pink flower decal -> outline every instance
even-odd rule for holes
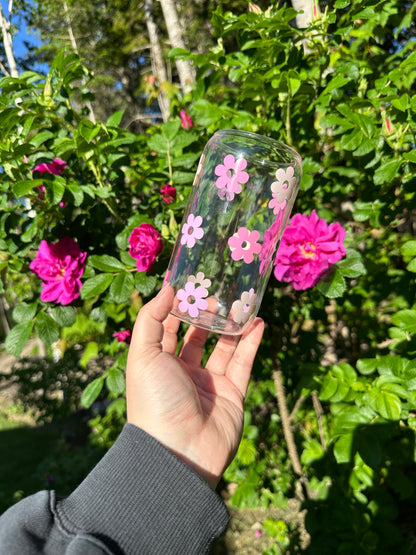
[[[180,112],[181,123],[183,128],[186,130],[187,130],[193,127],[193,122],[191,116],[186,113],[185,110],[182,109]]]
[[[254,258],[254,254],[259,254],[261,250],[261,244],[257,242],[261,234],[256,229],[251,232],[246,227],[241,227],[233,236],[228,239],[228,244],[232,252],[231,255],[232,259],[236,261],[243,259],[246,264],[251,263]]]
[[[288,282],[297,290],[304,290],[315,286],[332,264],[342,259],[345,255],[345,249],[343,243],[345,236],[345,229],[338,223],[332,223],[328,225],[324,219],[319,218],[314,210],[311,215],[296,214],[292,219],[290,224],[285,230],[276,257],[274,274],[279,281]]]
[[[195,317],[199,316],[199,311],[207,309],[208,305],[208,301],[204,298],[208,295],[207,289],[201,285],[196,287],[194,281],[188,280],[184,289],[179,289],[177,293],[177,298],[181,301],[178,306],[179,310],[184,313],[188,313],[191,317]]]
[[[280,231],[283,219],[283,214],[281,211],[281,217],[278,216],[271,226],[265,231],[263,243],[259,254],[260,264],[259,272],[262,276],[266,272],[275,250],[280,233]]]
[[[203,272],[198,272],[195,277],[194,275],[189,276],[188,281],[190,281],[194,283],[194,284],[198,284],[207,289],[211,286],[211,280],[207,278],[205,278],[205,276]]]
[[[150,271],[157,257],[163,249],[163,242],[161,234],[149,223],[143,223],[138,227],[133,229],[129,239],[129,246],[130,244],[129,254],[137,261],[136,264],[138,271]]]
[[[256,302],[257,296],[254,292],[253,287],[248,291],[244,291],[241,296],[240,300],[234,301],[232,307],[232,311],[234,312],[233,319],[236,323],[240,323],[245,324],[253,313],[256,307]]]
[[[170,185],[171,184],[166,184],[165,186],[161,188],[160,192],[162,193],[163,199],[167,204],[171,204],[175,199],[176,201],[176,189],[175,187]]]
[[[186,244],[190,248],[194,247],[197,240],[202,238],[204,236],[204,232],[201,226],[203,220],[201,216],[194,216],[193,214],[189,214],[187,221],[182,227],[182,232],[181,243],[182,245]]]
[[[47,173],[60,176],[67,167],[67,163],[59,158],[55,158],[52,162],[48,163],[42,163],[33,168],[32,172],[37,171],[42,174]]]
[[[121,330],[123,331],[119,331],[112,334],[112,337],[115,337],[119,343],[125,342],[128,346],[129,345],[131,341],[131,334],[132,336],[131,330]]]
[[[286,169],[280,168],[276,171],[276,181],[271,184],[272,198],[269,203],[268,206],[273,209],[273,213],[276,215],[285,209],[288,201],[290,200],[295,189],[296,182],[296,178],[294,174],[294,170],[291,166]]]
[[[67,237],[60,240],[56,243],[48,243],[44,240],[41,241],[40,246],[35,259],[30,264],[30,268],[43,282],[43,288],[40,297],[42,301],[49,302],[53,302],[63,305],[67,305],[80,296],[81,282],[80,278],[83,274],[85,261],[87,254],[86,252],[82,253],[73,238]]]
[[[219,176],[216,181],[216,185],[218,189],[218,196],[221,198],[225,198],[229,201],[233,200],[235,194],[241,193],[242,189],[242,184],[245,184],[249,178],[249,174],[243,170],[247,167],[247,162],[243,157],[236,160],[232,154],[225,156],[224,160],[224,164],[220,164],[215,167],[215,175]]]

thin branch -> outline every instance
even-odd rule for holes
[[[276,370],[272,374],[276,389],[276,396],[284,434],[292,467],[299,480],[299,486],[297,494],[301,500],[310,498],[308,481],[306,475],[303,473],[295,442],[286,401],[284,388],[281,370]]]
[[[289,416],[289,421],[292,422],[295,417],[296,414],[300,407],[307,397],[303,395],[301,395],[297,400]]]
[[[323,412],[322,406],[315,391],[310,395],[312,395],[312,399],[313,405],[317,418],[318,426],[320,437],[321,445],[324,451],[326,451],[326,444],[324,432],[323,428],[323,424],[322,420]]]

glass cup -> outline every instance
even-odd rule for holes
[[[175,292],[174,304],[171,313],[183,321],[221,334],[240,335],[258,312],[273,265],[274,256],[283,231],[291,212],[298,191],[302,173],[301,158],[295,150],[275,140],[254,133],[235,130],[219,130],[209,140],[202,154],[179,233],[164,280],[173,287]]]

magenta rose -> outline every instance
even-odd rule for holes
[[[67,163],[59,158],[55,158],[52,162],[48,163],[42,163],[36,166],[32,171],[33,172],[37,171],[42,175],[45,173],[47,173],[55,175],[60,176],[67,167]],[[45,188],[43,184],[38,187],[39,190],[38,197],[40,200],[44,200],[45,196]],[[58,204],[64,208],[66,205],[66,201],[62,201]]]
[[[131,341],[131,334],[132,336],[131,330],[122,330],[112,334],[112,336],[116,338],[119,343],[124,342],[129,345]]]
[[[150,271],[156,258],[163,248],[163,242],[161,234],[149,223],[142,223],[139,227],[134,228],[129,238],[130,249],[129,250],[130,255],[137,261],[136,264],[138,271]]]
[[[315,286],[321,279],[330,266],[345,257],[345,250],[343,243],[346,231],[339,223],[332,223],[328,225],[324,219],[319,218],[314,210],[311,215],[296,214],[291,220],[290,224],[285,230],[275,260],[275,276],[279,281],[288,282],[297,290],[304,290]]]
[[[176,189],[175,187],[170,185],[171,184],[166,184],[165,186],[161,188],[160,192],[162,193],[163,199],[167,204],[171,204],[175,199],[176,201]]]
[[[85,261],[87,253],[82,253],[74,239],[67,237],[55,243],[48,243],[44,240],[42,240],[35,259],[30,263],[30,268],[43,282],[43,288],[40,297],[42,301],[49,302],[54,302],[63,305],[67,305],[80,296],[81,282],[80,278],[83,274]]]
[[[59,158],[55,158],[52,162],[46,163],[42,163],[36,166],[31,172],[37,171],[42,174],[47,173],[60,176],[67,167],[67,163]]]
[[[193,122],[191,116],[186,113],[185,110],[181,110],[180,113],[181,123],[183,128],[186,130],[191,129],[189,128],[193,127]]]

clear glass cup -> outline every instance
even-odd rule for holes
[[[273,265],[274,257],[279,241],[292,209],[299,187],[302,173],[301,158],[295,150],[280,142],[254,133],[235,130],[219,130],[209,140],[202,154],[177,240],[168,267],[165,279],[176,291],[172,314],[186,322],[221,334],[240,335],[249,322],[257,315]]]

